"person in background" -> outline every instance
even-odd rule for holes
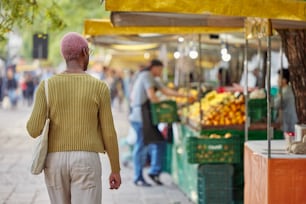
[[[278,121],[281,121],[282,130],[284,133],[284,137],[287,138],[291,135],[293,134],[294,135],[295,128],[295,124],[297,124],[298,120],[296,110],[295,101],[295,97],[292,88],[290,84],[290,77],[289,70],[287,69],[283,69],[278,71],[278,84],[279,88],[282,92],[278,94],[274,100],[274,107],[279,110],[278,113]]]
[[[25,93],[26,91],[26,97],[27,105],[30,106],[32,105],[34,96],[35,86],[33,78],[31,74],[29,73],[27,73],[25,77],[26,88]]]
[[[16,108],[17,107],[18,99],[18,83],[15,77],[14,72],[10,67],[7,71],[6,92],[10,100],[10,103],[12,108]]]
[[[259,88],[263,88],[264,83],[263,79],[262,72],[259,68],[255,68],[252,72],[256,79],[256,81],[255,86]]]
[[[127,107],[129,111],[130,107],[130,103],[129,105],[130,100],[128,99],[130,99],[130,95],[133,79],[134,75],[134,71],[132,70],[127,70],[126,74],[123,80],[124,95],[127,102]]]
[[[114,102],[117,98],[119,110],[122,111],[122,106],[124,98],[124,85],[123,80],[122,73],[121,73],[117,70],[113,70],[113,80],[110,86],[111,99],[113,106],[114,104]]]
[[[150,167],[148,175],[157,185],[163,185],[159,178],[162,168],[161,160],[162,154],[162,150],[164,139],[157,126],[152,124],[150,114],[150,103],[160,102],[156,94],[157,90],[161,91],[164,95],[169,96],[184,97],[186,96],[168,88],[154,78],[156,77],[160,77],[163,69],[163,63],[156,59],[151,61],[149,66],[139,73],[133,85],[131,96],[131,111],[129,117],[131,124],[135,131],[136,135],[136,141],[133,148],[134,177],[134,185],[151,186],[144,178],[143,173],[143,169],[145,165],[148,153],[150,156]]]
[[[4,81],[5,75],[5,68],[4,63],[0,58],[0,106],[3,98],[3,92],[4,86],[3,86],[5,79]]]
[[[107,153],[111,167],[111,172],[108,181],[111,189],[119,189],[121,182],[119,157],[117,135],[114,126],[110,100],[110,94],[109,89],[105,83],[100,80],[93,77],[86,73],[89,60],[89,50],[87,41],[80,34],[73,32],[65,34],[61,41],[61,53],[66,62],[66,70],[62,73],[55,75],[48,79],[49,117],[51,122],[50,123],[48,147],[48,153],[44,170],[45,180],[50,199],[52,204],[67,203],[91,203],[100,204],[102,195],[101,163],[98,153]],[[47,107],[44,82],[42,81],[37,88],[36,95],[32,112],[26,126],[29,133],[34,139],[41,134],[47,115]]]
[[[27,87],[26,82],[26,77],[27,73],[24,73],[22,77],[20,79],[19,86],[21,90],[22,94],[22,99],[23,105],[26,105],[27,103],[27,95],[26,91]]]
[[[224,92],[226,91],[226,87],[231,86],[229,74],[228,70],[225,68],[222,67],[218,69],[217,77],[218,81],[217,93],[218,92]]]

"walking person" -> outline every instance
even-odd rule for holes
[[[105,83],[93,77],[86,73],[89,60],[89,50],[87,41],[78,33],[70,32],[65,35],[61,41],[61,53],[66,62],[66,70],[62,73],[55,75],[48,79],[48,94],[49,102],[48,106],[50,122],[48,147],[48,153],[44,171],[45,181],[50,199],[52,204],[82,204],[86,203],[95,204],[100,204],[102,199],[102,192],[101,165],[98,153],[107,153],[110,162],[111,170],[109,181],[110,189],[118,189],[121,183],[119,157],[117,137],[116,132],[114,127],[109,89]],[[30,117],[27,123],[27,129],[30,135],[34,138],[41,134],[47,115],[47,108],[44,83],[42,80],[37,89],[33,109]]]
[[[144,179],[143,172],[148,152],[150,156],[150,162],[149,177],[158,185],[163,185],[159,178],[162,168],[162,148],[164,141],[162,134],[159,131],[156,125],[153,125],[149,114],[150,103],[159,102],[159,99],[154,91],[159,90],[165,95],[169,96],[186,97],[179,93],[166,87],[159,81],[154,78],[156,77],[160,77],[163,69],[163,63],[158,60],[152,60],[149,66],[138,74],[134,84],[131,95],[131,112],[129,116],[130,122],[136,133],[137,137],[134,145],[133,152],[134,174],[134,184],[142,186],[152,186]]]

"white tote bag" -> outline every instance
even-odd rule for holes
[[[48,148],[48,136],[50,119],[49,118],[49,114],[48,91],[48,82],[46,78],[45,83],[45,92],[47,104],[47,118],[42,132],[38,139],[38,143],[36,147],[33,155],[33,159],[31,167],[31,173],[35,175],[39,174],[43,171],[47,154]]]

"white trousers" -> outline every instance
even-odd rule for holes
[[[98,153],[93,152],[77,151],[70,152],[61,152],[49,153],[47,157],[46,164],[46,168],[44,169],[45,181],[50,199],[52,204],[101,204],[102,192],[102,181],[101,174],[102,176],[101,164],[100,159]]]

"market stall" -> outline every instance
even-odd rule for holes
[[[176,182],[188,196],[197,203],[230,203],[229,201],[236,203],[243,203],[244,175],[244,162],[243,145],[245,141],[245,109],[244,97],[241,93],[237,96],[230,92],[218,93],[214,90],[209,92],[200,100],[203,106],[201,110],[197,101],[189,106],[185,106],[180,110],[181,124],[175,123],[173,127],[174,131],[174,139],[173,160],[174,166],[180,168],[173,168],[172,172],[173,178],[179,178]],[[266,118],[267,114],[266,103],[266,97],[249,100],[249,115],[251,123],[248,129],[248,140],[267,140],[267,127]],[[282,132],[272,123],[273,130],[272,139],[283,139]],[[224,183],[216,189],[214,187],[220,177],[227,178],[227,183]],[[197,182],[188,178],[190,176],[197,179]],[[188,177],[181,177],[177,175],[188,175]],[[204,178],[215,178],[215,181]],[[212,197],[217,194],[226,196],[222,196]],[[214,190],[216,194],[208,193]],[[204,112],[201,119],[201,112]],[[178,162],[177,158],[182,158]],[[228,172],[223,170],[228,168]],[[194,167],[197,169],[195,173]],[[195,194],[194,188],[197,190]]]
[[[249,140],[283,139],[282,133],[275,124],[266,122],[273,119],[268,111],[266,97],[248,102],[248,95],[244,96],[240,96],[222,96],[216,95],[219,101],[215,104],[211,103],[202,104],[201,96],[197,103],[191,104],[185,103],[184,110],[179,108],[180,113],[186,113],[180,115],[181,122],[173,124],[174,140],[172,150],[171,173],[177,185],[196,203],[243,203],[244,176],[244,141]],[[179,33],[183,34],[192,33],[220,33],[222,29],[239,31],[244,24],[240,23],[245,19],[237,18],[226,18],[231,21],[228,26],[236,24],[231,27],[211,28],[213,24],[208,22],[217,22],[218,18],[212,20],[210,15],[206,15],[204,25],[195,26],[195,21],[184,21],[186,26],[174,17],[177,14],[164,14],[168,12],[199,13],[198,18],[203,18],[203,11],[213,11],[212,14],[235,16],[248,16],[248,14],[260,17],[270,18],[274,27],[280,28],[285,26],[304,27],[305,14],[303,14],[304,2],[272,1],[266,2],[264,8],[279,7],[277,11],[273,9],[264,10],[258,9],[254,11],[253,7],[261,5],[262,1],[243,1],[234,5],[231,1],[222,2],[218,7],[212,2],[204,5],[197,1],[186,7],[183,0],[172,5],[155,2],[146,3],[134,1],[121,3],[106,0],[107,9],[118,12],[112,14],[112,22],[115,27],[110,24],[95,20],[86,21],[85,33],[94,40],[104,33],[108,35],[115,34],[138,34],[144,32],[170,34]],[[130,16],[126,13],[119,13],[123,11],[127,12],[132,11],[144,12]],[[240,3],[253,5],[241,11]],[[140,21],[135,20],[135,15],[142,16]],[[161,22],[160,17],[166,17],[166,21]],[[202,107],[207,107],[205,116]],[[287,20],[300,20],[293,23]],[[154,10],[155,14],[145,12]],[[245,115],[250,115],[250,122]],[[222,184],[215,189],[216,184]],[[294,16],[290,10],[294,10]],[[213,195],[224,195],[222,196],[211,196]],[[206,114],[211,111],[211,115]],[[221,177],[222,181],[217,179]]]

